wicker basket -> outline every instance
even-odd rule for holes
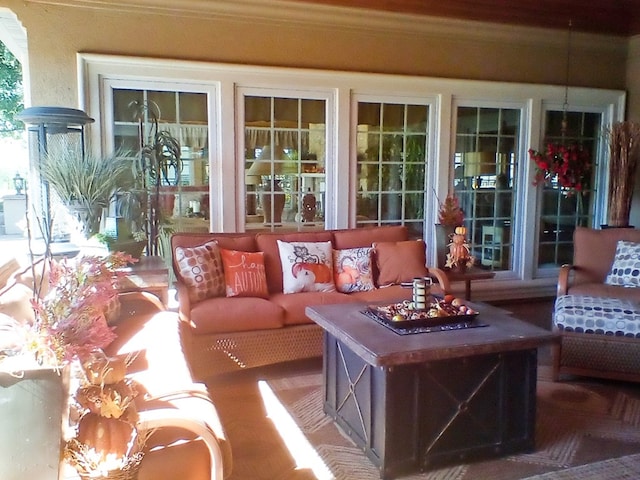
[[[138,452],[129,458],[126,466],[121,469],[108,471],[107,475],[95,476],[85,473],[79,473],[80,478],[83,480],[135,480],[137,479],[144,453],[142,452]]]

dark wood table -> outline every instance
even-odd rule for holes
[[[465,281],[465,300],[471,300],[471,282],[475,280],[491,279],[495,276],[495,272],[486,270],[476,267],[471,267],[462,272],[456,272],[451,270],[445,269],[445,273],[450,282]]]
[[[478,320],[488,325],[483,327],[408,335],[400,335],[361,313],[365,306],[361,304],[307,306],[306,315],[324,328],[324,410],[351,438],[380,470],[381,477],[386,479],[447,464],[534,450],[537,365],[537,348],[547,342],[557,341],[557,334],[513,318],[498,308],[482,304],[474,304],[480,313]]]
[[[151,293],[157,296],[165,306],[168,304],[168,289],[169,283],[168,268],[163,258],[159,256],[142,256],[139,261],[123,269],[124,274],[119,280],[119,290],[123,292],[144,291]]]

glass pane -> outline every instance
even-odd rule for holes
[[[271,99],[263,97],[245,97],[245,122],[270,122],[271,118]]]
[[[407,131],[412,132],[421,132],[426,133],[427,128],[428,116],[428,107],[423,105],[407,105]]]
[[[325,116],[325,100],[317,100],[303,99],[301,107],[301,119],[303,127],[313,123],[322,124],[326,123]]]
[[[369,131],[379,131],[380,123],[380,118],[381,104],[363,102],[359,102],[358,107],[358,125],[366,125]]]
[[[147,101],[155,105],[157,109],[158,120],[164,123],[167,122],[177,122],[176,103],[176,95],[174,92],[156,91],[149,91],[147,94]]]
[[[208,115],[207,110],[207,95],[202,93],[187,93],[183,92],[179,94],[180,116],[181,122],[188,123],[207,123],[207,119]]]
[[[385,104],[383,108],[383,129],[386,131],[404,131],[404,105]]]
[[[405,194],[405,209],[404,218],[411,220],[420,219],[424,218],[424,193],[416,193],[412,194]]]
[[[299,103],[299,99],[281,98],[274,98],[274,119],[276,123],[280,122],[284,122],[293,127],[298,127]]]
[[[117,122],[131,122],[135,121],[134,109],[131,104],[142,104],[144,100],[142,91],[138,90],[118,89],[113,89],[113,104],[114,120]]]

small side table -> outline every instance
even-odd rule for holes
[[[157,296],[165,306],[168,304],[168,292],[169,282],[168,269],[163,258],[159,256],[142,256],[139,261],[124,269],[125,275],[120,278],[119,283],[119,290],[122,292],[128,292],[143,291],[151,293]]]
[[[444,269],[446,274],[450,282],[465,281],[465,300],[471,300],[471,282],[474,280],[490,279],[495,276],[495,272],[484,270],[477,267],[471,267],[463,272],[456,272]]]

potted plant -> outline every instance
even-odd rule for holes
[[[133,199],[138,201],[143,217],[143,221],[147,238],[147,255],[158,255],[160,251],[161,239],[172,233],[169,219],[172,215],[175,196],[174,191],[180,180],[182,169],[181,149],[179,141],[167,131],[159,128],[160,108],[153,102],[144,102],[132,101],[129,106],[134,112],[134,118],[139,124],[139,140],[141,147],[138,158],[134,163],[134,176],[136,183],[136,195]],[[148,132],[144,131],[147,123],[151,125]]]
[[[131,163],[124,152],[116,152],[110,155],[104,156],[93,154],[89,148],[85,155],[75,149],[61,149],[48,153],[44,161],[36,166],[41,177],[58,196],[70,213],[74,214],[80,225],[83,235],[88,239],[99,232],[104,209],[108,206],[118,193],[132,187]]]

